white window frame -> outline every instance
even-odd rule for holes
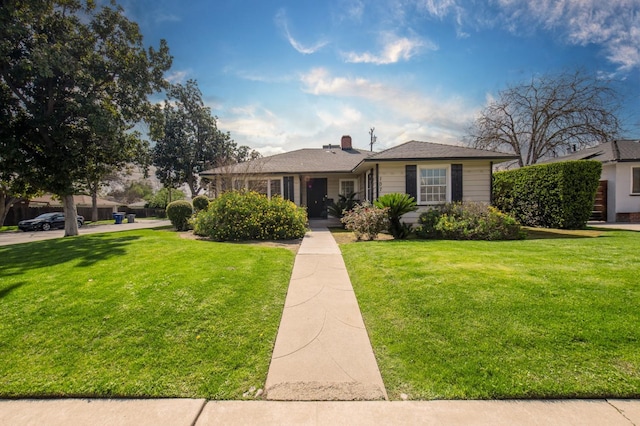
[[[633,195],[640,195],[640,166],[632,166],[630,169],[630,194]],[[634,191],[634,172],[638,172],[638,181],[637,188],[636,186],[637,191]]]
[[[349,179],[344,178],[346,179],[339,179],[339,187],[338,189],[339,195],[343,195],[346,196],[350,194],[344,193],[343,194],[342,187],[343,182],[349,182],[353,183],[353,192],[356,193],[358,192],[358,188],[357,179],[353,178],[347,178]]]
[[[438,205],[443,204],[451,201],[451,172],[449,164],[430,164],[426,165],[418,165],[417,170],[417,191],[418,205]],[[433,201],[428,201],[422,197],[422,187],[421,183],[422,173],[423,170],[442,170],[445,169],[445,200]]]
[[[278,195],[282,197],[283,197],[283,180],[282,178],[279,178],[275,179],[268,179],[268,197],[270,198],[274,195]],[[271,191],[271,185],[273,181],[278,181],[280,184],[280,193],[278,194],[272,194]]]

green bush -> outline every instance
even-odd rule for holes
[[[306,231],[307,216],[306,210],[279,196],[275,196],[270,199],[263,195],[256,192],[236,191],[230,191],[223,194],[211,202],[208,209],[199,212],[194,221],[194,234],[208,237],[218,241],[271,240],[281,240],[302,238]]]
[[[341,220],[346,229],[354,232],[357,241],[360,241],[364,235],[370,240],[375,240],[378,234],[388,227],[388,208],[380,208],[373,206],[367,202],[357,205],[350,211],[345,213]]]
[[[419,218],[419,224],[416,231],[418,238],[468,240],[505,240],[524,239],[524,234],[520,225],[513,217],[501,212],[494,207],[482,203],[465,202],[461,203],[448,203],[439,210],[435,209],[422,213]]]
[[[346,195],[340,194],[338,202],[334,202],[329,205],[327,209],[329,214],[334,217],[339,219],[343,217],[345,213],[352,210],[358,203],[355,199],[356,193],[351,193]]]
[[[388,208],[389,225],[388,229],[395,239],[405,239],[409,234],[411,230],[410,225],[404,224],[401,223],[401,218],[404,214],[418,210],[415,198],[405,193],[389,193],[378,198],[374,203],[375,206],[379,208]]]
[[[194,198],[193,197],[192,203],[196,213],[202,210],[207,210],[208,207],[210,202],[209,201],[208,197],[204,195],[199,195]]]
[[[193,209],[192,205],[187,201],[183,200],[179,200],[170,203],[166,209],[167,216],[176,230],[181,231],[185,231],[189,229],[189,221],[193,213]]]
[[[603,164],[598,161],[590,160],[580,160],[530,166],[515,170],[494,173],[493,195],[494,205],[499,209],[512,215],[521,223],[528,226],[567,229],[579,229],[584,228],[592,212]]]

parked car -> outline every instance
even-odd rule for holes
[[[24,232],[41,230],[46,231],[57,228],[63,229],[65,225],[65,217],[63,212],[54,212],[52,213],[45,213],[40,215],[33,219],[20,221],[18,224],[18,228]],[[78,227],[82,227],[84,223],[84,217],[79,215],[77,217]]]

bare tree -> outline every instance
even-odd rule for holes
[[[591,146],[615,138],[620,131],[620,124],[616,114],[620,106],[619,94],[605,81],[579,71],[570,73],[550,74],[532,78],[530,82],[510,87],[499,93],[498,97],[482,110],[471,131],[471,144],[477,148],[512,152],[519,156],[519,166],[535,164],[542,158],[556,156],[581,148]]]

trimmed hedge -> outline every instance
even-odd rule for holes
[[[189,229],[189,220],[193,213],[193,208],[190,202],[183,200],[178,200],[169,204],[166,209],[167,216],[171,222],[174,227],[179,231],[185,231]]]
[[[302,238],[306,232],[307,215],[306,210],[279,196],[275,196],[270,199],[264,195],[251,191],[229,191],[211,201],[207,210],[200,211],[194,221],[194,234],[208,237],[218,241],[271,240],[282,240]]]
[[[208,197],[204,195],[199,195],[195,197],[194,197],[192,201],[193,207],[196,212],[207,209],[210,203]]]
[[[494,173],[493,196],[493,204],[500,210],[513,215],[522,224],[528,226],[567,229],[583,229],[591,215],[603,165],[599,161],[589,160],[579,160],[529,166],[518,169]]]

